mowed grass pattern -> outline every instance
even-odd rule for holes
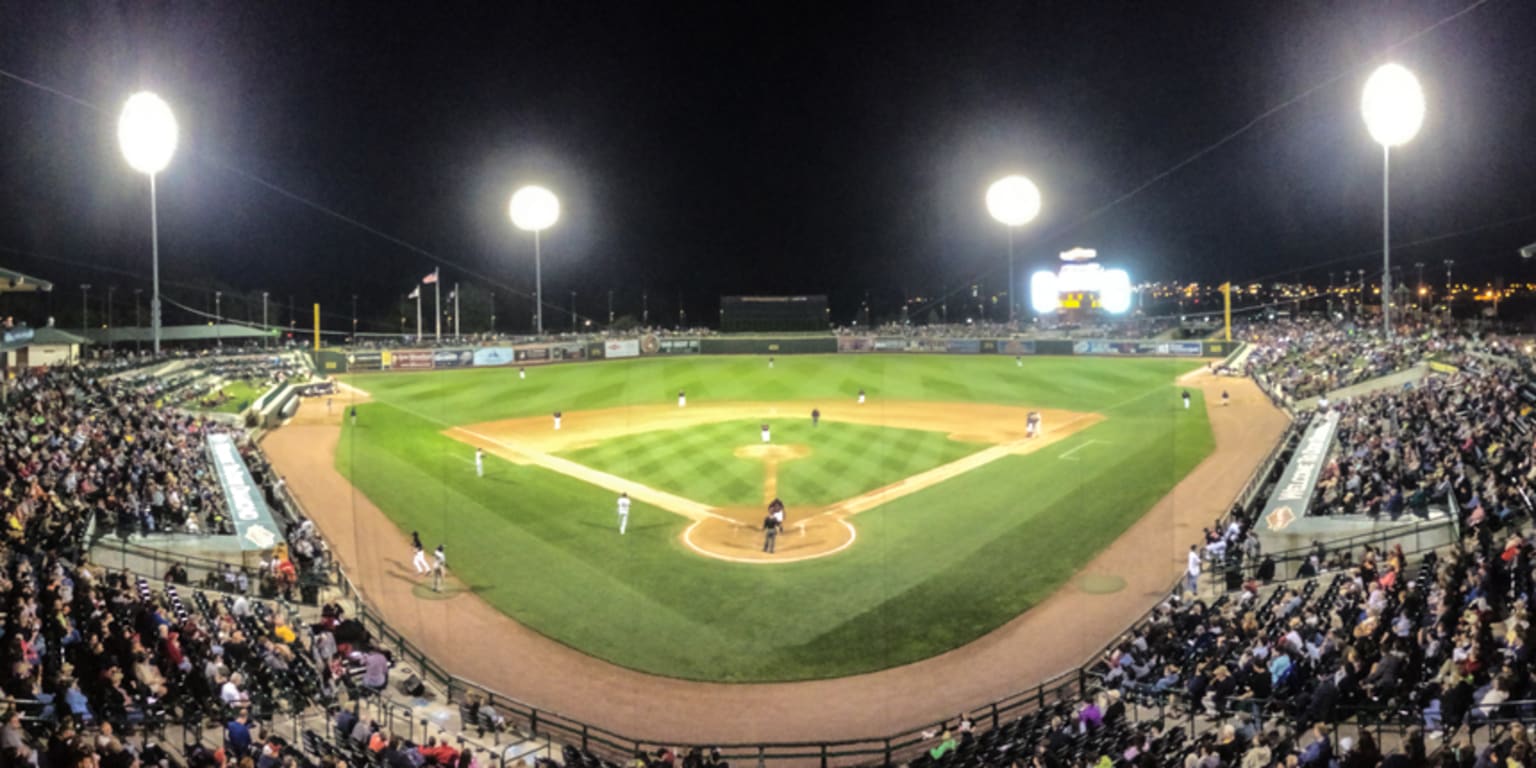
[[[981,449],[981,444],[952,441],[943,433],[825,421],[814,428],[808,419],[768,419],[773,446],[807,446],[811,455],[777,463],[778,494],[788,505],[828,505],[897,481]],[[735,456],[738,447],[761,446],[761,420],[733,421],[631,435],[605,441],[601,445],[561,454],[568,458],[603,471],[717,507],[759,506],[763,500],[765,469],[763,460]]]
[[[376,398],[359,408],[359,427],[344,429],[336,466],[405,530],[419,530],[428,544],[446,543],[457,575],[494,606],[555,640],[626,667],[677,677],[729,681],[770,681],[843,676],[916,661],[972,641],[1045,598],[1136,520],[1212,449],[1211,433],[1196,389],[1196,408],[1183,410],[1174,378],[1198,364],[1187,360],[1030,358],[1022,369],[1005,356],[780,356],[771,372],[761,357],[657,358],[530,369],[526,382],[509,369],[356,376],[349,379]],[[485,479],[475,477],[468,446],[441,433],[447,426],[585,408],[674,402],[679,387],[694,401],[851,400],[861,386],[873,398],[984,402],[1102,413],[1107,419],[1033,454],[1013,456],[857,516],[858,542],[835,557],[774,566],[725,563],[695,555],[679,542],[687,520],[637,502],[625,537],[617,534],[613,494],[551,471],[490,459]]]

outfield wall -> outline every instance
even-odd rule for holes
[[[314,352],[316,367],[324,374],[355,372],[438,370],[484,367],[526,366],[575,361],[700,354],[720,355],[869,354],[884,353],[969,354],[1221,358],[1239,348],[1240,342],[1204,341],[1153,341],[902,337],[870,336],[722,336],[687,338],[664,338],[650,335],[636,338],[472,346],[452,346],[424,349],[353,350],[335,347]]]

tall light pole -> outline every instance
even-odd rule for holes
[[[575,306],[575,301],[577,293],[575,290],[570,291],[571,300],[570,309],[572,334],[577,331],[577,318]]]
[[[495,333],[495,322],[496,318],[495,307],[495,291],[490,291],[490,332],[493,336]]]
[[[986,194],[986,206],[992,217],[1007,227],[1008,246],[1007,271],[1008,322],[1016,320],[1016,287],[1014,283],[1014,229],[1034,219],[1039,213],[1041,202],[1040,192],[1033,182],[1023,176],[1011,175],[992,183]]]
[[[113,340],[112,333],[112,315],[113,295],[116,289],[116,285],[109,285],[107,289],[103,315],[104,319],[104,323],[107,331],[107,342],[109,349],[112,345]]]
[[[356,343],[356,338],[358,326],[357,303],[358,294],[351,294],[352,304],[352,343]]]
[[[222,290],[215,290],[215,314],[216,346],[222,347],[222,312],[221,308]]]
[[[159,355],[161,344],[161,305],[159,285],[156,177],[168,164],[177,146],[179,130],[175,117],[166,103],[155,94],[148,92],[142,92],[132,95],[125,104],[119,118],[118,133],[120,148],[127,162],[133,169],[149,176],[152,247],[152,297],[150,306],[154,355]]]
[[[1446,269],[1446,306],[1447,316],[1451,315],[1452,279],[1452,271],[1455,261],[1451,259],[1448,259],[1443,261]]]
[[[615,319],[613,307],[613,290],[609,289],[607,297],[608,301],[608,325],[611,326]]]
[[[87,283],[81,284],[82,296],[82,337],[84,337],[88,328],[88,292],[92,285]]]
[[[1400,65],[1389,63],[1377,68],[1365,83],[1361,105],[1362,114],[1371,137],[1383,147],[1383,253],[1382,308],[1384,334],[1390,339],[1392,332],[1390,313],[1391,297],[1389,171],[1391,147],[1404,144],[1412,139],[1422,126],[1425,110],[1424,96],[1418,80],[1410,71]]]
[[[142,289],[138,288],[133,288],[134,299],[135,353],[139,352],[141,343],[141,331],[140,333],[141,323],[140,310]]]
[[[537,336],[543,334],[542,314],[542,286],[540,240],[541,231],[555,224],[560,214],[560,204],[558,198],[549,190],[539,186],[526,186],[517,190],[512,196],[509,207],[510,218],[517,228],[534,232],[535,251],[536,285],[534,298],[535,308],[535,328]]]

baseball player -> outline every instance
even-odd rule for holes
[[[562,414],[560,410],[553,413],[553,428],[557,431],[561,429]]]
[[[813,408],[811,415],[812,420],[813,424],[813,428],[819,426],[820,413],[819,409]]]
[[[1016,366],[1018,367],[1022,367],[1022,356],[1016,356]]]
[[[865,391],[861,388],[858,392],[857,397],[857,403],[861,405],[865,403],[866,399]]]
[[[477,447],[474,456],[474,460],[477,477],[484,477],[484,468],[483,461],[484,453],[483,449]]]
[[[357,408],[354,404],[350,411],[350,415],[351,425],[355,427],[357,422]]]
[[[686,394],[684,390],[679,390],[678,397],[678,407],[682,408],[686,407]]]
[[[1190,407],[1191,401],[1191,397],[1190,393],[1187,389],[1183,391],[1182,396],[1183,406],[1187,411]]]
[[[328,397],[326,401],[327,410],[327,414],[330,415],[332,411],[333,398]]]
[[[520,366],[518,373],[520,380],[526,380],[526,371],[525,367]]]
[[[1229,406],[1230,399],[1230,395],[1227,390],[1223,390],[1221,397],[1223,407]]]
[[[1039,436],[1042,419],[1041,414],[1037,411],[1032,411],[1028,413],[1026,423],[1026,437],[1033,438]]]
[[[434,592],[440,592],[446,568],[446,560],[445,549],[443,545],[439,545],[435,552],[435,561],[432,568],[433,584],[432,588]]]
[[[773,370],[774,367],[774,357],[770,355],[768,359],[768,367]]]
[[[761,426],[761,441],[766,444],[770,442],[770,429],[769,424],[765,422]]]
[[[620,495],[617,504],[617,512],[619,520],[619,531],[622,535],[626,532],[631,503],[626,491]]]
[[[780,523],[774,515],[770,513],[765,518],[763,522],[763,528],[765,536],[762,552],[771,554],[775,552],[776,540],[779,531]]]
[[[430,570],[422,542],[419,536],[419,532],[413,531],[412,536],[412,540],[413,554],[412,563],[418,575],[426,574]]]

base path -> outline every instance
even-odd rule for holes
[[[333,463],[342,419],[310,416],[313,401],[305,402],[298,420],[265,436],[263,443],[269,457],[329,539],[358,587],[382,617],[453,673],[510,696],[633,737],[683,743],[815,741],[881,736],[955,716],[956,712],[1011,694],[1083,663],[1163,597],[1184,566],[1184,554],[1206,524],[1221,516],[1286,428],[1287,419],[1249,380],[1196,375],[1180,382],[1204,390],[1216,450],[1125,533],[1052,597],[973,643],[935,657],[896,668],[841,679],[773,684],[698,683],[649,675],[610,664],[556,642],[512,620],[470,592],[434,602],[415,597],[408,569],[409,540],[375,505],[352,489]],[[1221,391],[1231,392],[1231,406],[1221,406]],[[1125,587],[1107,591],[1105,583]]]

